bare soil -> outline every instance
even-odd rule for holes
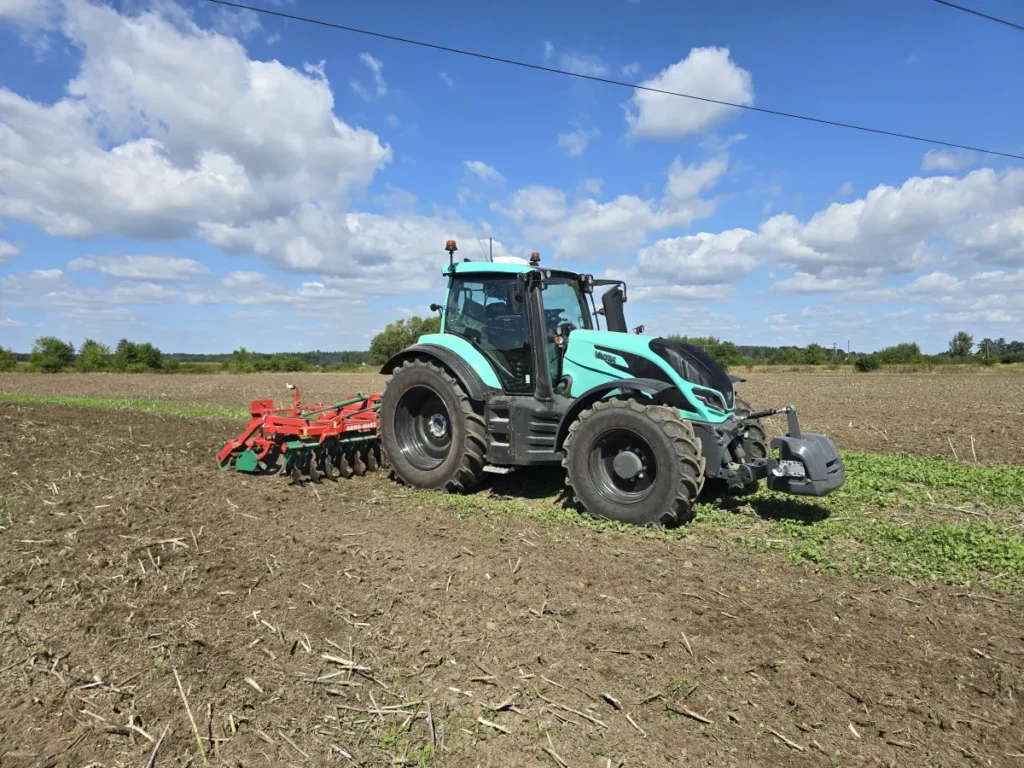
[[[255,765],[633,766],[644,765],[1020,765],[1024,746],[1024,598],[934,584],[846,579],[762,555],[727,552],[707,542],[650,540],[638,532],[604,532],[457,507],[444,496],[405,491],[380,472],[362,479],[303,486],[216,470],[212,453],[238,425],[137,413],[0,404],[4,467],[0,485],[0,766],[147,765],[202,765]],[[108,381],[103,397],[120,387],[152,385],[180,399],[189,383],[238,394],[242,378],[66,377],[64,384]],[[322,395],[352,389],[324,376]]]
[[[908,374],[804,373],[749,373],[737,391],[757,407],[796,404],[803,429],[827,433],[842,449],[875,452],[899,452],[936,455],[982,462],[1024,466],[1024,376],[1018,373],[980,371],[961,373]],[[251,399],[267,397],[288,400],[285,382],[298,384],[306,401],[333,401],[357,391],[382,391],[386,378],[377,374],[306,374],[198,375],[128,375],[106,374],[76,375],[0,374],[0,392],[40,395],[145,398],[185,402],[246,406]],[[785,419],[775,418],[769,426],[776,432],[785,430]]]

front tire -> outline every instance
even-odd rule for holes
[[[427,360],[415,359],[404,363],[396,369],[382,396],[381,421],[381,436],[384,450],[396,480],[413,487],[444,490],[450,492],[465,492],[475,486],[481,477],[485,460],[486,432],[483,419],[474,409],[470,400],[457,380],[441,367]]]
[[[613,399],[598,402],[582,412],[570,428],[563,447],[567,481],[577,500],[591,516],[638,525],[673,525],[690,521],[693,516],[693,507],[704,484],[705,459],[691,425],[674,408],[658,405],[645,405],[633,399]]]

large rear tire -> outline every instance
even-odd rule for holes
[[[645,405],[633,399],[614,399],[599,402],[583,411],[570,427],[563,447],[567,481],[576,499],[591,516],[638,525],[657,525],[670,526],[690,521],[693,516],[693,507],[704,484],[705,460],[692,427],[674,408],[657,405]]]
[[[396,369],[383,394],[380,414],[383,449],[396,479],[412,487],[444,490],[450,492],[466,492],[479,481],[485,463],[486,431],[483,419],[474,409],[472,403],[457,380],[441,367],[427,360],[415,359],[404,363]]]

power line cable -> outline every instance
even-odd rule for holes
[[[1018,160],[1024,160],[1024,155],[1020,155],[893,131],[778,110],[735,103],[717,99],[678,92],[592,75],[584,74],[492,55],[340,24],[310,17],[306,17],[225,0],[206,0],[215,4],[377,38],[514,66],[606,84],[720,105],[748,111],[913,141],[976,152]]]
[[[1020,31],[1024,31],[1024,25],[1018,24],[1004,19],[989,15],[973,9],[952,3],[947,0],[932,0],[937,3],[952,8],[983,18],[1014,28]]]

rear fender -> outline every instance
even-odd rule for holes
[[[581,412],[595,403],[616,392],[629,392],[646,396],[658,403],[682,409],[692,409],[676,386],[669,382],[646,378],[632,378],[608,381],[583,392],[572,404],[562,417],[557,430],[555,448],[560,451],[571,425]]]
[[[390,375],[402,364],[411,359],[424,359],[434,361],[450,371],[463,387],[471,400],[484,402],[492,395],[501,393],[500,387],[491,386],[461,355],[446,346],[427,343],[421,343],[409,347],[390,358],[379,371],[383,374]],[[490,374],[489,378],[497,384],[497,378],[489,366],[486,372]]]

